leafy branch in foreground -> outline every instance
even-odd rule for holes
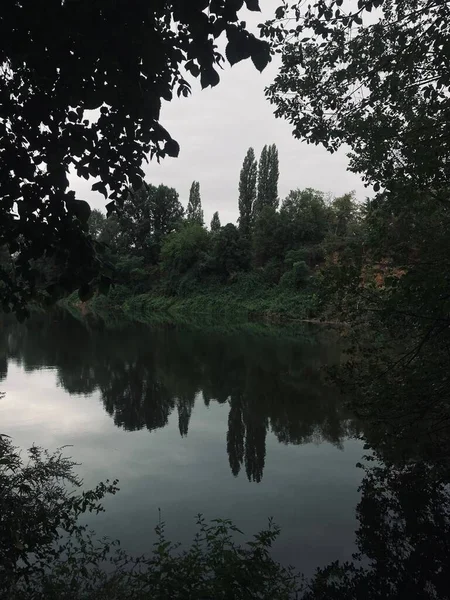
[[[126,2],[62,0],[41,4],[4,0],[0,17],[0,196],[0,248],[6,248],[14,258],[12,270],[0,267],[0,298],[5,308],[22,311],[36,289],[36,276],[31,261],[43,258],[54,260],[60,269],[51,291],[59,296],[91,281],[99,269],[92,240],[86,234],[90,208],[69,189],[68,174],[74,172],[80,177],[93,181],[92,189],[109,199],[107,209],[109,213],[126,197],[128,188],[139,188],[143,178],[142,162],[151,158],[177,157],[180,146],[160,122],[161,101],[191,94],[190,77],[198,78],[202,88],[217,86],[220,79],[219,72],[225,60],[218,50],[217,39],[227,36],[226,56],[230,65],[250,57],[257,70],[263,70],[270,60],[269,44],[250,33],[238,14],[244,2],[199,0],[194,2],[133,0]],[[259,11],[259,0],[245,0],[245,7],[253,11]]]
[[[389,190],[432,190],[438,196],[449,187],[448,155],[449,151],[450,72],[448,68],[448,46],[450,39],[450,3],[425,0],[362,0],[343,6],[343,0],[316,0],[308,6],[302,2],[292,5],[285,0],[277,10],[275,19],[262,26],[261,32],[277,46],[282,55],[282,65],[274,82],[267,90],[267,96],[276,108],[275,114],[288,120],[293,127],[294,136],[334,151],[343,144],[350,146],[350,169],[359,174],[378,191],[382,187]]]

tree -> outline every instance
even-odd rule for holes
[[[220,230],[221,226],[218,210],[213,215],[210,225],[211,232],[216,233]]]
[[[345,238],[349,233],[352,224],[356,223],[358,216],[358,207],[356,203],[354,193],[347,193],[342,196],[334,198],[330,206],[330,224],[332,228],[332,233],[340,238]]]
[[[254,206],[256,198],[257,168],[257,164],[253,148],[250,147],[247,151],[240,174],[239,189],[239,229],[245,236],[249,236]]]
[[[228,277],[235,272],[247,269],[249,264],[249,242],[240,233],[234,224],[228,223],[216,234],[213,244],[212,255],[216,271],[222,276]]]
[[[196,223],[202,226],[204,225],[204,217],[201,203],[200,188],[200,183],[197,181],[193,181],[190,190],[188,203],[187,207],[186,216],[187,220],[192,223]]]
[[[254,225],[252,239],[252,254],[253,262],[256,267],[263,267],[269,260],[282,261],[286,249],[286,235],[285,224],[282,216],[277,212],[273,206],[265,206],[257,216]]]
[[[258,186],[254,214],[257,215],[266,206],[270,206],[277,210],[278,204],[278,181],[279,175],[278,152],[275,143],[270,146],[264,146],[260,156],[258,172]]]
[[[323,193],[313,189],[308,188],[304,190],[291,190],[280,208],[280,215],[283,217],[286,228],[285,234],[288,247],[294,249],[300,246],[322,242],[328,229],[329,212],[325,202]]]
[[[166,237],[163,243],[161,251],[161,262],[163,270],[167,273],[183,274],[189,270],[198,260],[207,249],[208,245],[208,232],[200,225],[195,223],[193,224],[188,224],[179,231],[171,234]]]
[[[94,239],[98,239],[102,232],[105,224],[106,219],[104,214],[98,209],[93,209],[90,214],[88,222],[89,230],[90,233]]]
[[[146,183],[135,191],[131,190],[124,204],[118,219],[120,230],[118,245],[121,252],[145,257],[153,262],[157,261],[163,238],[177,228],[181,223],[184,212],[176,190],[162,184],[157,187]]]
[[[277,20],[266,24],[262,33],[280,44],[282,51],[282,66],[274,82],[267,90],[267,97],[276,106],[275,115],[286,118],[293,127],[294,136],[309,143],[320,144],[332,152],[344,144],[351,147],[350,170],[360,174],[368,184],[373,184],[376,191],[381,187],[390,190],[433,190],[434,196],[446,195],[450,185],[448,162],[450,150],[449,90],[450,80],[447,58],[447,47],[450,42],[450,20],[448,16],[448,3],[423,0],[404,0],[360,2],[353,10],[343,12],[341,0],[317,0],[306,8],[299,4],[289,9],[286,1],[276,12]],[[377,15],[364,20],[373,7],[377,9]],[[294,30],[291,18],[297,22]]]
[[[203,88],[219,84],[218,69],[224,61],[214,41],[224,34],[228,37],[225,55],[231,64],[250,57],[260,71],[270,60],[269,45],[248,32],[237,10],[243,3],[203,1],[187,3],[133,0],[125,9],[122,3],[99,0],[95,3],[70,0],[47,3],[44,8],[36,4],[5,0],[0,17],[0,111],[0,171],[0,246],[7,244],[15,259],[15,273],[1,272],[5,287],[5,308],[22,308],[36,291],[28,262],[49,253],[57,253],[62,270],[60,284],[68,292],[94,279],[101,265],[95,256],[95,245],[86,234],[90,208],[70,191],[67,176],[70,169],[86,179],[97,178],[92,188],[110,199],[106,209],[110,212],[126,198],[128,188],[139,189],[143,179],[142,161],[149,156],[159,158],[178,155],[179,146],[160,122],[161,100],[171,100],[174,94],[187,96],[191,91],[185,73],[199,78]],[[259,10],[258,0],[245,0],[249,10]]]

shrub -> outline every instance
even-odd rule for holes
[[[300,289],[305,286],[310,278],[310,270],[307,264],[303,260],[298,262],[294,263],[291,270],[284,274],[280,281],[280,285],[283,287],[293,289]]]
[[[170,276],[172,273],[177,274],[182,274],[189,270],[203,254],[207,251],[209,239],[208,233],[201,225],[195,224],[189,224],[180,229],[180,231],[172,233],[166,237],[162,245],[161,254],[161,260],[163,271]]]

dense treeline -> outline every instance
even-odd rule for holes
[[[199,182],[193,181],[185,210],[175,189],[162,185],[156,186],[144,183],[138,190],[130,190],[122,210],[106,219],[99,210],[93,210],[89,221],[91,233],[101,244],[115,282],[134,295],[149,292],[153,295],[184,297],[194,294],[206,294],[210,286],[226,286],[232,289],[258,289],[273,293],[296,295],[306,291],[311,297],[320,270],[333,252],[347,246],[350,238],[354,241],[361,227],[361,208],[350,193],[335,199],[313,189],[294,189],[280,202],[278,191],[279,164],[276,145],[263,147],[258,164],[252,147],[248,149],[240,174],[237,201],[239,209],[238,226],[231,223],[221,226],[219,212],[214,213],[209,230],[205,228]],[[317,307],[310,303],[308,311],[314,313]]]

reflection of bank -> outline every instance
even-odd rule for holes
[[[329,346],[323,345],[308,337],[265,336],[242,332],[208,332],[169,325],[149,328],[127,324],[126,330],[112,330],[90,323],[88,329],[82,322],[63,312],[39,316],[24,325],[10,325],[5,355],[32,370],[51,365],[57,369],[58,383],[71,394],[88,395],[98,391],[105,409],[117,426],[128,431],[136,431],[145,428],[152,431],[166,426],[171,414],[177,411],[180,436],[188,435],[190,421],[196,400],[202,398],[207,406],[214,402],[229,404],[227,443],[230,467],[235,476],[244,467],[249,480],[258,482],[262,479],[265,461],[267,432],[271,430],[280,442],[287,444],[302,444],[326,440],[339,447],[345,438],[352,435],[355,425],[344,409],[338,393],[326,384],[321,369],[324,351],[329,353]]]
[[[401,461],[392,466],[371,462],[365,465],[365,474],[361,486],[361,499],[357,507],[358,527],[356,533],[359,553],[355,557],[355,562],[320,569],[313,581],[319,585],[321,596],[314,593],[306,597],[311,599],[328,597],[342,599],[366,598],[370,600],[385,598],[411,598],[429,600],[450,598],[448,579],[450,560],[450,489],[448,485],[448,472],[444,475],[442,469],[420,460],[414,463]]]

